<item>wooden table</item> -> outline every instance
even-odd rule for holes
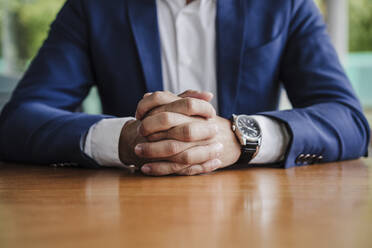
[[[171,177],[157,178],[145,177],[139,174],[132,175],[116,169],[96,170],[5,164],[0,164],[0,248],[67,247],[91,248],[100,247],[267,247],[348,247],[372,247],[372,159],[361,160],[288,169],[266,169],[260,168],[227,170],[208,175],[192,177]]]

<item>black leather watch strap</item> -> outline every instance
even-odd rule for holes
[[[259,145],[258,140],[257,142],[249,143],[248,143],[244,146],[241,147],[241,157],[240,157],[238,162],[241,163],[248,163],[253,159],[257,152],[257,149]]]

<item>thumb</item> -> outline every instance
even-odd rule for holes
[[[209,102],[214,98],[213,94],[209,92],[201,92],[192,90],[188,90],[179,95],[177,96],[184,98],[188,97],[193,98],[199,99],[202,100]]]

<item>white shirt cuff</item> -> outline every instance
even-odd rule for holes
[[[265,116],[255,115],[251,117],[253,117],[258,123],[261,129],[262,137],[261,146],[257,155],[250,163],[253,164],[263,164],[274,163],[279,162],[283,160],[287,150],[289,144],[290,138],[289,133],[285,124],[274,119]]]
[[[125,124],[127,122],[131,120],[135,120],[135,118],[130,117],[128,118],[124,118],[106,119],[102,120],[91,127],[86,137],[84,149],[85,154],[95,160],[99,165],[107,167],[122,167],[123,165],[119,157],[119,141],[122,128]]]

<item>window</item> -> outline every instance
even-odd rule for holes
[[[0,90],[0,109],[9,97],[9,93],[15,86],[17,81],[37,52],[47,34],[51,22],[63,4],[65,0],[0,0]],[[372,0],[316,0],[328,23],[331,35],[342,58],[343,63],[356,91],[360,98],[370,120],[372,120],[372,83],[368,83],[372,80]],[[100,111],[96,92],[94,96],[89,98],[84,105],[84,109],[88,112],[94,113]]]

